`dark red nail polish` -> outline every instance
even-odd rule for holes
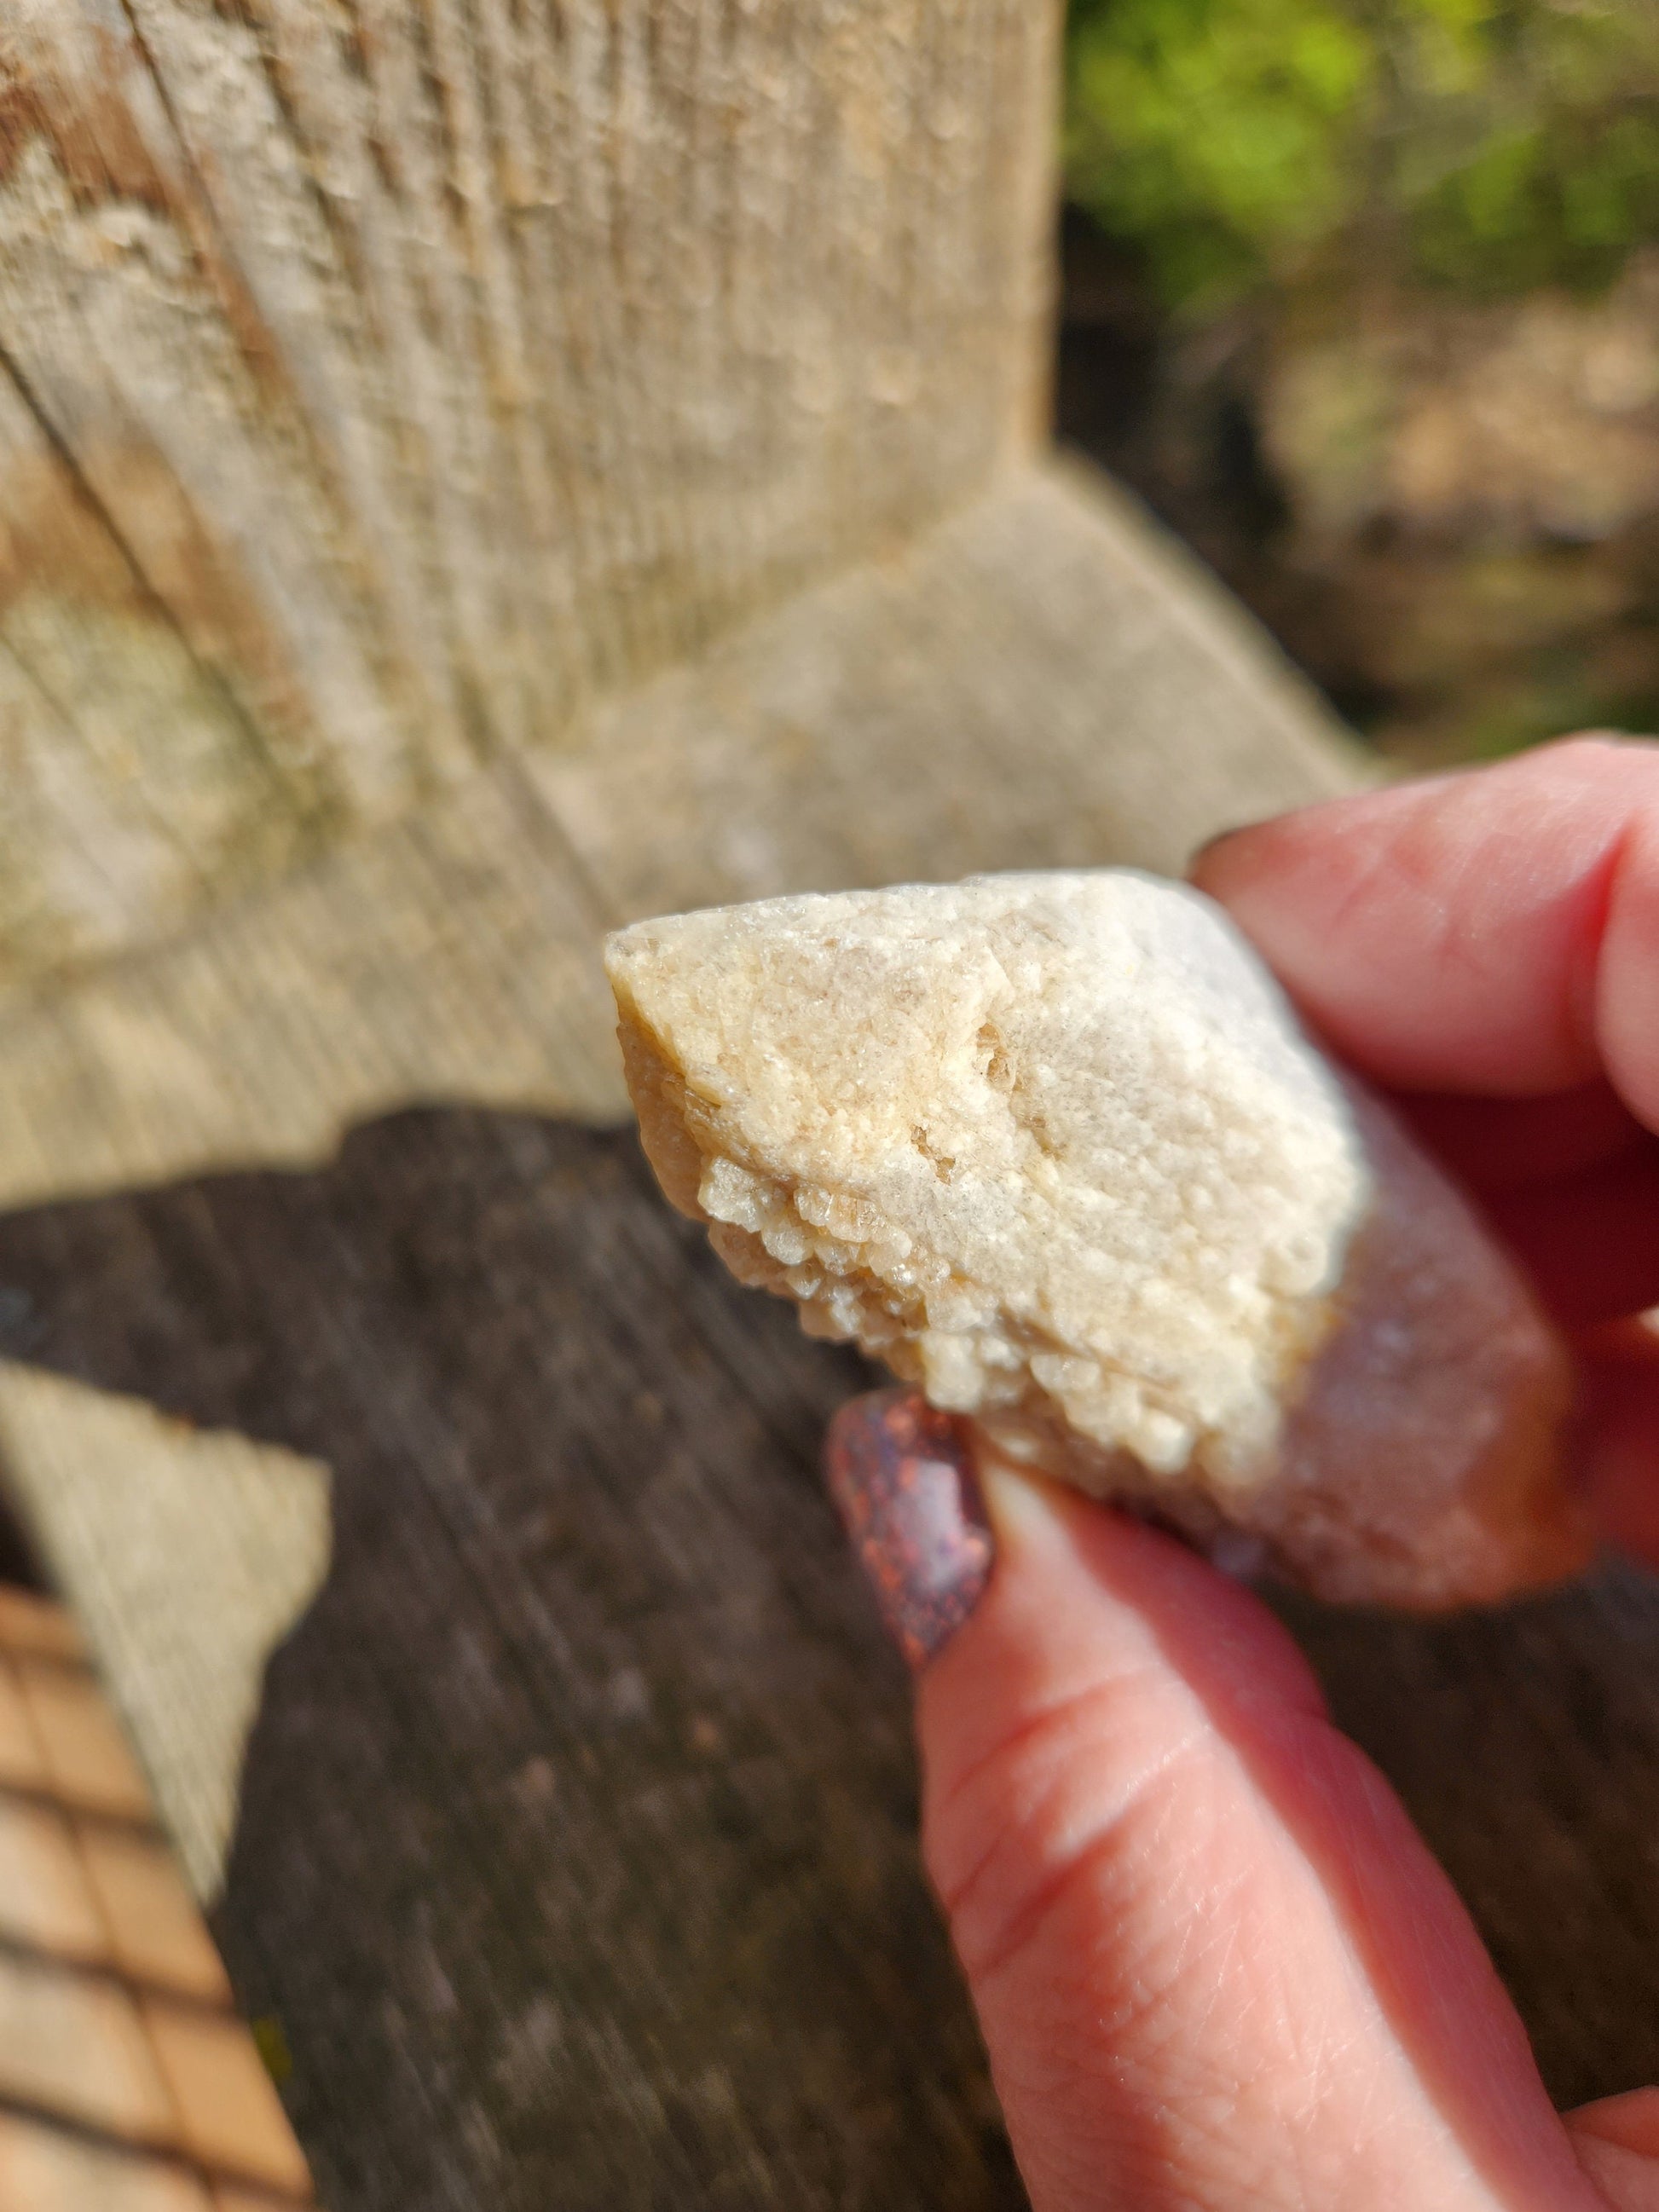
[[[921,1668],[969,1616],[989,1575],[995,1549],[961,1421],[935,1409],[918,1392],[895,1389],[861,1396],[841,1408],[829,1425],[824,1454],[828,1484],[859,1559],[876,1593],[884,1624],[913,1668]]]

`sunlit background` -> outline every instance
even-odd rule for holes
[[[1068,203],[1059,398],[1061,433],[1121,473],[1216,566],[1349,716],[1388,753],[1413,763],[1499,754],[1576,726],[1659,726],[1659,8],[1640,0],[1074,0],[1070,19],[1064,159]]]

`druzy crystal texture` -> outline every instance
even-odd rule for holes
[[[1229,1526],[1260,1540],[1285,1570],[1327,1595],[1429,1607],[1495,1595],[1569,1571],[1583,1549],[1558,1471],[1565,1361],[1522,1279],[1464,1201],[1377,1103],[1324,1058],[1226,916],[1195,891],[1127,871],[1098,870],[780,899],[636,924],[607,945],[628,1073],[647,1152],[671,1200],[708,1225],[714,1246],[741,1278],[795,1299],[812,1333],[855,1340],[1006,1454],[1101,1493],[1128,1497],[1207,1540]]]

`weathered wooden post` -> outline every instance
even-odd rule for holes
[[[902,1695],[842,1567],[810,1471],[817,1426],[852,1370],[718,1285],[631,1165],[595,945],[604,926],[644,911],[788,888],[1125,858],[1169,866],[1222,823],[1346,783],[1355,767],[1310,696],[1217,593],[1107,487],[1046,455],[1054,0],[0,0],[0,1203],[2,1448],[121,1697],[199,1887],[217,1893],[236,1814],[237,1762],[266,1651],[323,1581],[269,1680],[219,1923],[246,2001],[277,2016],[294,2053],[293,2107],[337,2212],[355,2206],[1006,2203],[1015,2187],[911,1855]],[[469,1109],[358,1134],[337,1166],[289,1178],[204,1170],[325,1159],[349,1123],[434,1097]]]
[[[11,991],[137,956],[507,761],[522,761],[608,902],[656,896],[617,844],[692,845],[704,834],[683,766],[647,833],[561,798],[557,764],[665,735],[616,703],[817,592],[816,612],[772,647],[791,696],[768,697],[762,672],[691,711],[726,738],[734,782],[789,773],[767,754],[793,744],[801,790],[882,712],[883,789],[860,788],[860,813],[902,816],[888,847],[975,808],[987,729],[1048,782],[1096,754],[1064,811],[1136,793],[1155,749],[1166,850],[1224,804],[1328,780],[1306,701],[1169,575],[1144,534],[1040,470],[1048,373],[1054,7],[1011,0],[795,0],[316,6],[305,0],[6,0],[0,22],[0,986]],[[1070,611],[1112,634],[1133,623],[1134,680],[1103,692]],[[1005,697],[951,741],[934,694],[1000,687]],[[1200,737],[1170,687],[1220,685]],[[1182,801],[1169,745],[1201,760],[1201,797]],[[708,855],[708,887],[744,866]]]
[[[978,0],[958,5],[386,5],[9,0],[0,24],[7,758],[5,967],[13,978],[145,944],[514,748],[575,744],[593,704],[853,562],[895,548],[1029,458],[1042,422],[1053,9]]]

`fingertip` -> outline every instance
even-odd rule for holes
[[[1288,1632],[1251,1590],[1166,1529],[1006,1459],[980,1435],[975,1439],[978,1485],[995,1541],[995,1567],[977,1606],[930,1672],[974,1680],[963,1699],[981,1729],[1004,1717],[1013,1685],[1024,1702],[1062,1693],[1074,1678],[1152,1655],[1173,1680],[1196,1674],[1221,1707],[1259,1709],[1275,1701],[1310,1715],[1326,1712],[1321,1686]]]
[[[1659,2087],[1646,2085],[1641,2088],[1599,2100],[1575,2109],[1566,2116],[1567,2125],[1577,2138],[1591,2137],[1637,2153],[1650,2160],[1659,2160]]]
[[[997,1540],[999,1553],[1060,1545],[1065,1541],[1066,1507],[1075,1494],[1063,1492],[1032,1470],[1019,1468],[976,1434],[975,1464],[987,1516]]]
[[[1207,889],[1206,878],[1212,872],[1224,872],[1227,864],[1224,849],[1241,840],[1247,852],[1254,833],[1278,817],[1263,816],[1229,826],[1216,832],[1194,848],[1189,857],[1186,868],[1187,879],[1200,889]]]
[[[1599,969],[1604,933],[1617,922],[1609,898],[1615,883],[1635,914],[1648,891],[1659,909],[1659,841],[1624,860],[1639,825],[1659,806],[1659,752],[1650,744],[1595,737],[1565,740],[1492,767],[1462,770],[1321,803],[1223,839],[1199,857],[1193,880],[1226,907],[1319,1028],[1354,1065],[1389,1085],[1522,1096],[1590,1080],[1601,1067],[1604,1036],[1614,1036],[1638,1070],[1655,1056],[1646,1043],[1655,999],[1645,965],[1632,958],[1633,984]],[[1617,1012],[1627,999],[1633,1011],[1621,1027]]]
[[[1188,883],[1242,920],[1250,905],[1259,884],[1271,886],[1275,874],[1275,851],[1298,842],[1311,830],[1316,836],[1325,825],[1340,826],[1340,799],[1236,826],[1210,839],[1192,855],[1186,872]]]
[[[925,1854],[975,1993],[1017,2151],[1041,2212],[1110,2195],[1151,2207],[1232,2205],[1244,2169],[1296,2189],[1312,2173],[1344,2204],[1482,2201],[1480,2172],[1547,2172],[1571,2158],[1513,2016],[1468,1920],[1382,1778],[1330,1725],[1303,1656],[1255,1597],[1162,1532],[981,1454],[980,1478],[997,1560],[980,1602],[921,1677]],[[1201,2115],[1220,2107],[1232,2117],[1219,2145]]]
[[[1656,774],[1646,805],[1630,817],[1609,876],[1597,959],[1585,985],[1602,1057],[1619,1093],[1650,1130],[1659,1132],[1659,964],[1654,952],[1659,942],[1659,774]]]
[[[1650,2087],[1607,2098],[1579,2108],[1565,2116],[1565,2124],[1586,2175],[1596,2185],[1611,2212],[1653,2212],[1659,2204],[1659,2090]]]

